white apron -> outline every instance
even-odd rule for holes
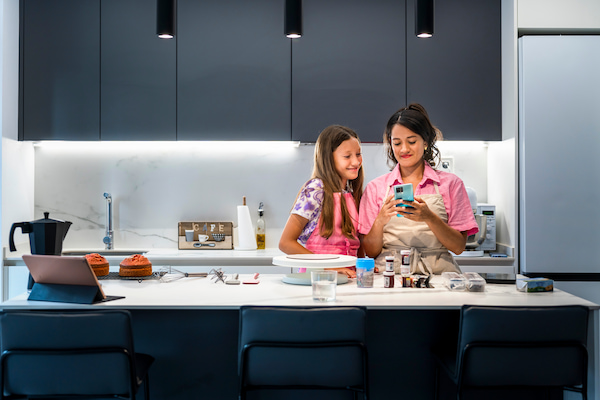
[[[380,270],[384,270],[385,264],[385,256],[392,255],[396,252],[398,257],[401,250],[411,250],[411,274],[440,274],[447,271],[460,273],[460,268],[448,250],[437,238],[425,222],[412,221],[404,217],[393,216],[384,227],[383,234],[383,248],[381,253],[376,259],[376,265]],[[438,184],[434,183],[436,194],[423,195],[419,196],[427,205],[431,211],[437,215],[447,224],[448,218],[443,199],[439,191]],[[387,192],[384,199],[388,196]]]

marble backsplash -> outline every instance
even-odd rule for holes
[[[248,142],[219,143],[215,142],[126,142],[64,143],[56,142],[39,144],[34,147],[35,160],[34,181],[34,219],[41,218],[46,210],[52,218],[66,220],[73,222],[64,243],[64,249],[82,248],[91,249],[102,249],[106,220],[106,203],[102,193],[112,193],[113,203],[115,248],[177,248],[177,226],[179,221],[231,221],[237,227],[237,207],[245,195],[253,219],[257,218],[258,202],[264,203],[267,232],[267,247],[277,247],[280,234],[287,220],[291,206],[301,185],[309,178],[312,168],[314,145],[294,146],[290,143]],[[478,192],[480,202],[485,202],[487,194],[487,146],[480,142],[444,142],[439,144],[443,155],[454,157],[455,173]],[[383,145],[365,144],[363,148],[366,182],[388,171]],[[5,211],[2,231],[14,221]],[[11,189],[3,185],[4,191]]]

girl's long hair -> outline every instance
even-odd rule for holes
[[[364,174],[362,164],[359,170],[357,179],[348,181],[348,187],[342,187],[342,182],[341,178],[336,170],[333,156],[333,152],[345,141],[351,139],[356,139],[360,142],[357,134],[349,128],[337,125],[333,125],[324,129],[320,134],[316,143],[314,155],[314,165],[312,178],[318,178],[322,180],[324,193],[320,221],[320,233],[322,237],[328,238],[332,235],[334,226],[334,207],[333,192],[342,192],[346,189],[351,191],[357,208],[358,209],[363,190]],[[342,221],[341,226],[343,235],[351,239],[358,237],[353,222],[348,211],[344,195],[340,199]]]

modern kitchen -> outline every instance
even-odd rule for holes
[[[2,155],[0,192],[2,196],[0,293],[3,301],[25,296],[30,274],[21,257],[30,253],[30,236],[12,225],[49,218],[70,223],[62,242],[63,255],[105,254],[112,272],[130,254],[145,254],[156,271],[182,272],[177,282],[138,281],[103,286],[109,295],[123,295],[134,316],[134,330],[153,331],[136,339],[136,347],[157,358],[150,372],[150,398],[187,398],[192,392],[223,399],[237,397],[237,339],[238,309],[245,304],[311,306],[310,287],[282,284],[280,275],[294,272],[292,267],[273,262],[283,255],[277,246],[299,188],[311,177],[316,137],[327,125],[340,124],[353,128],[361,138],[365,184],[390,171],[382,138],[388,116],[414,100],[422,103],[445,138],[437,143],[444,169],[457,175],[475,197],[473,211],[487,214],[486,245],[455,257],[462,271],[509,277],[513,284],[488,285],[486,294],[510,298],[517,274],[554,279],[554,292],[517,298],[529,305],[585,304],[590,306],[588,396],[599,399],[598,263],[590,254],[597,238],[591,206],[600,196],[586,173],[564,172],[562,162],[594,170],[598,141],[579,132],[599,132],[596,89],[600,89],[598,73],[575,83],[557,77],[562,95],[548,90],[545,54],[574,61],[565,76],[584,74],[574,58],[587,52],[585,63],[593,66],[600,30],[600,4],[595,0],[557,1],[529,0],[435,0],[435,31],[432,39],[415,38],[415,1],[303,0],[303,36],[292,40],[284,36],[284,1],[232,1],[226,7],[213,0],[178,0],[175,38],[157,39],[155,0],[55,0],[0,0]],[[370,373],[370,398],[387,398],[385,386],[398,373],[411,379],[434,372],[431,356],[392,368],[391,358],[405,358],[400,348],[382,357],[384,342],[408,328],[399,321],[390,322],[391,313],[404,313],[415,322],[406,339],[425,344],[441,340],[440,327],[456,327],[459,308],[475,298],[434,288],[429,296],[393,296],[381,289],[354,297],[355,282],[339,285],[337,305],[371,307],[372,360],[393,369]],[[245,235],[254,236],[259,217],[265,221],[265,249],[244,246]],[[211,224],[225,227],[225,241],[202,246]],[[433,387],[424,383],[407,389],[408,398],[433,398]],[[261,280],[259,285],[224,285],[215,270],[236,281]],[[582,205],[567,204],[565,190],[575,190]],[[567,40],[592,38],[577,52]],[[564,144],[551,150],[543,136]],[[207,278],[181,278],[195,272],[208,273]],[[185,353],[183,361],[170,360],[170,353]],[[203,298],[195,294],[194,282],[202,285]],[[190,242],[184,235],[188,228],[197,231]],[[202,367],[181,368],[189,365],[201,357]],[[61,309],[50,302],[39,308]],[[564,399],[582,397],[565,391]],[[79,33],[50,29],[55,25]],[[8,241],[14,239],[16,250],[11,251]],[[568,178],[574,185],[560,186]]]

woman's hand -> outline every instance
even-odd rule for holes
[[[426,222],[432,219],[435,215],[429,208],[424,200],[418,197],[415,197],[415,201],[400,201],[399,204],[405,204],[410,207],[397,207],[397,212],[405,217],[410,220],[422,222]]]
[[[409,220],[425,222],[440,242],[449,250],[456,254],[460,254],[464,251],[467,237],[466,232],[460,232],[452,228],[437,215],[431,211],[425,202],[420,197],[415,197],[415,202],[404,201],[403,203],[411,206],[414,208],[404,207],[397,207],[400,209],[399,213]]]
[[[375,220],[368,234],[363,236],[361,241],[365,253],[368,257],[375,258],[381,253],[383,246],[383,228],[390,220],[394,216],[399,213],[398,212],[400,208],[395,206],[402,202],[399,200],[395,200],[393,195],[391,195],[385,199]]]
[[[400,200],[395,200],[393,195],[391,195],[385,199],[373,225],[376,223],[382,227],[386,225],[390,220],[394,216],[398,213],[398,209],[402,207],[396,207],[397,204],[401,204],[403,202]]]

